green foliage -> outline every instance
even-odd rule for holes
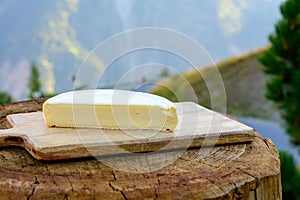
[[[2,91],[0,91],[0,104],[4,104],[13,102],[14,100],[12,96],[6,92]]]
[[[34,63],[32,63],[31,66],[31,74],[28,87],[29,87],[29,96],[27,96],[31,99],[37,98],[41,96],[41,84],[39,71],[37,65]]]
[[[259,61],[264,65],[264,72],[270,75],[270,78],[266,85],[267,90],[266,97],[271,100],[283,111],[282,116],[287,125],[287,131],[295,144],[300,144],[300,0],[287,0],[282,3],[280,10],[283,18],[275,25],[275,32],[269,36],[269,39],[271,46],[266,52],[259,57]]]
[[[283,199],[295,200],[300,199],[300,173],[296,166],[293,158],[289,153],[282,151],[280,151],[281,172],[282,188]]]
[[[170,76],[170,73],[168,68],[165,68],[160,72],[159,77],[164,78]]]
[[[27,96],[31,99],[38,98],[42,98],[51,97],[55,95],[56,94],[48,94],[43,92],[41,88],[41,83],[39,71],[37,65],[34,63],[32,63],[31,66],[31,74],[28,87],[29,87],[29,96]]]

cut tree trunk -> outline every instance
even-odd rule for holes
[[[21,148],[13,147],[0,149],[0,199],[254,199],[281,199],[280,163],[278,153],[272,142],[256,133],[254,141],[250,143],[220,146],[209,148],[181,150],[163,152],[141,153],[125,156],[104,156],[96,158],[70,160],[51,162],[37,161]],[[36,100],[3,105],[0,106],[0,128],[5,128],[5,117],[9,114],[41,110],[41,106],[45,99]]]

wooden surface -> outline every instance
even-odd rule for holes
[[[180,156],[166,165],[162,165],[170,158],[177,155],[177,151],[163,152],[148,154],[141,153],[128,156],[109,156],[94,158],[52,162],[39,161],[30,156],[25,150],[13,147],[0,149],[0,199],[147,199],[256,199],[281,199],[280,165],[277,151],[270,140],[261,138],[256,132],[252,143],[226,145],[200,150],[196,148],[181,152]],[[27,112],[23,109],[25,103],[30,111],[41,109],[41,102],[33,101],[7,105],[0,108],[0,119],[4,125],[3,116],[12,112],[17,113],[21,107],[21,112]]]
[[[31,155],[40,160],[54,160],[94,156],[135,152],[144,152],[162,150],[179,149],[186,149],[190,147],[194,147],[246,142],[252,141],[254,136],[254,132],[252,128],[191,102],[176,103],[178,113],[179,123],[175,131],[165,131],[134,129],[114,130],[91,128],[79,128],[81,129],[48,127],[45,123],[42,112],[35,112],[10,115],[7,118],[9,123],[13,128],[5,130],[0,130],[0,146],[20,146],[25,148]]]

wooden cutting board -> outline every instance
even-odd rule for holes
[[[34,157],[39,160],[55,160],[106,155],[135,152],[145,152],[162,150],[181,149],[186,149],[190,147],[208,146],[237,143],[250,142],[254,139],[254,130],[250,127],[191,102],[176,103],[179,120],[179,124],[174,132],[136,129],[132,130],[114,130],[91,128],[65,128],[47,127],[44,120],[42,112],[38,112],[17,114],[7,116],[7,120],[12,128],[0,130],[0,146],[19,146],[23,147]]]

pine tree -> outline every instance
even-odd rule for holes
[[[270,48],[264,52],[264,54],[259,57],[259,61],[264,65],[264,72],[271,76],[266,85],[267,92],[266,97],[274,102],[282,112],[282,116],[286,123],[286,128],[292,139],[295,144],[300,144],[300,0],[286,0],[281,4],[280,9],[282,17],[275,26],[275,31],[268,37],[271,44]]]
[[[29,82],[29,96],[27,96],[31,99],[37,98],[41,96],[41,86],[40,77],[37,65],[34,63],[32,63],[31,66],[31,74]]]
[[[279,153],[280,155],[281,175],[282,187],[282,191],[283,199],[287,199],[291,200],[295,199],[300,199],[300,190],[299,192],[300,186],[300,173],[295,164],[294,159],[291,154],[288,153],[284,151],[280,151]]]
[[[0,91],[0,104],[4,104],[13,102],[14,100],[12,96],[8,93],[3,91]]]

